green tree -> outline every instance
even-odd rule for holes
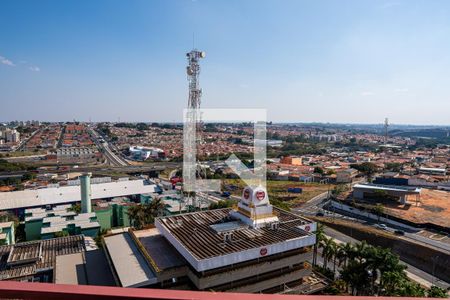
[[[319,174],[323,175],[325,173],[323,169],[323,168],[316,166],[318,167],[315,167],[313,172]]]
[[[315,232],[314,232],[316,236],[316,243],[314,244],[313,255],[313,266],[317,265],[317,259],[318,245],[320,245],[321,241],[325,238],[324,233],[324,225],[320,223],[317,223],[317,228]]]
[[[427,294],[428,294],[428,297],[433,298],[448,298],[448,294],[446,290],[439,287],[433,285],[429,290]]]
[[[384,214],[384,206],[382,204],[378,203],[375,207],[373,207],[372,211],[377,215],[378,219],[378,224],[380,221],[381,216]]]
[[[54,237],[56,238],[69,236],[69,233],[68,232],[63,230],[64,231],[59,231],[54,233]]]

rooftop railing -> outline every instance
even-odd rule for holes
[[[235,300],[241,299],[250,300],[340,300],[349,299],[349,297],[339,296],[294,295],[251,294],[205,292],[173,290],[151,289],[126,288],[99,286],[75,285],[66,285],[43,283],[15,282],[14,281],[0,281],[0,295],[1,299],[27,299],[32,300],[55,299],[80,300],[127,299],[136,299],[191,300],[220,300],[224,299]],[[355,296],[350,298],[353,300],[368,300],[376,297]],[[382,300],[393,299],[388,297],[377,297],[376,300]],[[394,298],[397,299],[414,299],[416,300],[421,298]]]

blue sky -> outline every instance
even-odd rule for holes
[[[101,1],[41,1],[1,0],[0,8],[0,120],[33,119],[56,121],[62,120],[125,121],[181,121],[182,109],[187,105],[187,82],[185,72],[185,53],[192,48],[194,32],[196,48],[206,51],[207,57],[202,62],[201,85],[203,89],[202,106],[210,108],[267,108],[269,120],[289,122],[381,123],[385,117],[398,124],[450,124],[450,1],[363,1],[303,1],[219,0]]]

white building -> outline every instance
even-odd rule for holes
[[[143,161],[148,159],[149,158],[157,159],[161,159],[165,158],[165,154],[164,150],[157,148],[150,147],[136,146],[130,146],[129,149],[130,154],[131,158],[135,159],[136,160],[141,160]]]

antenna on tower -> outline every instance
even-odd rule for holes
[[[206,169],[203,173],[201,162],[197,160],[197,145],[201,143],[201,130],[200,109],[202,90],[200,87],[199,82],[200,66],[199,61],[206,56],[204,52],[193,49],[193,50],[186,54],[188,63],[186,70],[189,84],[188,113],[185,120],[186,124],[185,125],[186,130],[184,133],[184,161],[196,161],[195,171],[183,168],[183,178],[191,178],[198,175],[206,174]],[[187,196],[192,199],[192,207],[196,208],[196,194]]]
[[[385,134],[385,144],[387,144],[388,140],[388,127],[390,126],[388,118],[385,118],[384,124]]]

